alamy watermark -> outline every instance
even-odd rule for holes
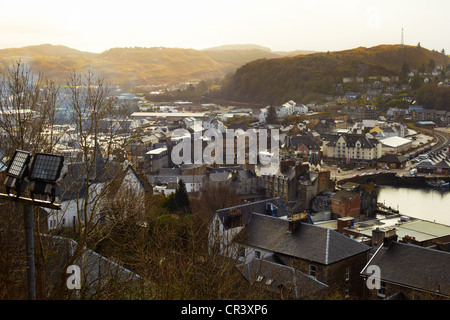
[[[366,285],[368,289],[372,290],[373,289],[377,289],[378,291],[381,287],[381,270],[379,266],[375,265],[369,265],[366,270],[368,274],[370,274],[366,281]]]
[[[71,265],[66,269],[66,273],[71,275],[67,278],[66,283],[66,285],[69,290],[80,289],[81,289],[81,270],[79,266],[75,265]]]
[[[186,164],[258,164],[278,167],[279,163],[279,147],[280,141],[278,129],[260,129],[236,130],[228,129],[222,132],[215,128],[203,130],[200,120],[193,123],[195,128],[202,128],[192,133],[186,129],[176,129],[173,134],[171,140],[178,143],[173,147],[171,154],[172,162],[177,165]]]

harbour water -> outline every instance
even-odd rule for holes
[[[450,191],[443,191],[431,189],[399,188],[388,186],[379,186],[379,191],[378,202],[383,204],[387,207],[398,210],[400,214],[412,217],[448,225],[450,225]]]

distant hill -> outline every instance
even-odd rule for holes
[[[259,50],[271,52],[272,50],[269,48],[254,44],[228,44],[230,45],[225,45],[204,49],[202,50],[205,51],[215,51],[220,50],[218,51],[227,50]]]
[[[53,79],[59,83],[64,84],[68,73],[72,70],[79,72],[85,72],[89,70],[104,77],[109,83],[127,86],[146,85],[171,85],[180,83],[222,78],[228,73],[251,61],[262,58],[279,58],[283,55],[273,53],[267,48],[255,45],[247,45],[227,46],[201,50],[157,47],[151,48],[136,47],[132,48],[113,48],[99,54],[81,51],[60,45],[43,44],[29,47],[0,49],[0,73],[5,72],[7,68],[20,59],[21,61],[30,65],[35,72],[39,71],[49,78]]]
[[[269,59],[283,57],[283,54],[273,52],[268,48],[255,45],[228,45],[202,50],[157,47],[149,48],[134,47],[130,48],[113,48],[99,54],[81,51],[60,45],[45,44],[18,48],[0,49],[0,74],[19,59],[32,67],[34,71],[40,71],[46,76],[62,84],[65,83],[67,75],[70,71],[85,72],[89,70],[104,77],[109,83],[127,86],[146,85],[171,85],[180,83],[222,78],[228,73],[233,72],[238,68],[251,61],[263,58]]]
[[[223,64],[224,64],[226,72],[234,71],[239,67],[249,62],[260,59],[271,59],[315,53],[316,51],[301,50],[281,52],[274,52],[269,48],[253,44],[237,44],[233,45],[225,45],[201,50],[213,59]]]
[[[293,56],[304,55],[308,54],[319,53],[319,51],[307,50],[296,50],[294,51],[277,51],[273,52],[281,56]]]
[[[63,46],[44,45],[0,50],[0,72],[4,71],[16,61],[20,59],[28,64],[36,71],[41,71],[48,77],[60,83],[64,83],[68,73],[72,70],[83,72],[90,70],[97,74],[103,76],[109,83],[130,86],[150,84],[173,84],[217,77],[222,77],[224,73],[222,64],[209,57],[203,52],[191,49],[163,48],[114,48],[99,54],[80,51]]]
[[[85,52],[74,49],[65,46],[59,45],[44,44],[40,45],[29,46],[20,48],[12,48],[4,49],[0,50],[2,58],[9,56],[11,57],[16,56],[51,56],[55,57],[68,56],[79,56],[77,57],[86,56],[94,56],[94,53]]]
[[[349,50],[323,53],[318,53],[273,59],[261,59],[250,62],[239,68],[224,84],[220,92],[220,98],[232,101],[247,102],[266,104],[278,104],[291,99],[301,101],[308,95],[334,94],[334,84],[341,83],[344,77],[355,77],[382,76],[399,75],[402,69],[402,65],[407,64],[410,70],[417,69],[428,65],[432,59],[436,65],[447,66],[450,62],[449,57],[438,52],[411,46],[381,45],[369,48],[361,47]]]
[[[30,46],[19,48],[0,49],[0,73],[5,72],[7,68],[12,66],[15,62],[19,60],[32,66],[35,71],[42,71],[46,76],[51,77],[57,81],[63,81],[67,75],[68,72],[74,68],[79,70],[83,70],[89,66],[93,58],[95,58],[96,54],[82,51],[59,45],[44,44],[42,45]]]

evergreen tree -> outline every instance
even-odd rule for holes
[[[278,119],[277,113],[276,112],[276,108],[273,106],[269,106],[267,110],[266,123],[269,124],[276,124]]]
[[[191,208],[190,201],[184,181],[181,178],[178,183],[178,185],[175,192],[175,199],[176,207],[180,210],[186,213],[190,213],[191,212]]]
[[[408,63],[404,62],[402,65],[401,70],[401,74],[404,78],[410,71],[410,68]]]

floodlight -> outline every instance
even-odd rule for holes
[[[10,162],[6,171],[6,178],[5,183],[7,195],[10,193],[11,189],[15,190],[18,197],[19,197],[26,187],[27,182],[23,179],[28,175],[28,166],[32,157],[30,152],[20,150],[16,150]]]
[[[64,157],[57,155],[41,153],[36,153],[33,159],[29,176],[30,184],[30,192],[33,199],[35,194],[42,194],[51,196],[51,202],[54,202],[56,194],[55,186],[57,182],[61,177],[61,173],[64,163]]]

